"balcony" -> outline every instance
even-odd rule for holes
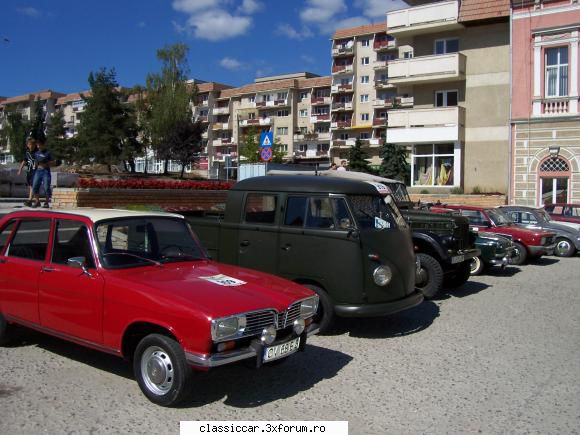
[[[221,162],[225,161],[226,156],[228,156],[232,158],[236,158],[237,156],[237,152],[234,151],[229,153],[224,153],[218,152],[216,153],[213,160],[216,161],[221,161]]]
[[[337,84],[331,86],[331,93],[352,93],[353,91],[353,85],[351,84]]]
[[[391,83],[389,79],[378,79],[380,80],[375,80],[374,84],[376,89],[390,89],[394,88],[394,84]]]
[[[230,113],[230,111],[229,107],[216,107],[218,108],[213,108],[212,113],[214,115],[225,115]]]
[[[205,123],[209,122],[209,118],[206,114],[206,116],[198,116],[197,119],[199,122]]]
[[[373,44],[373,48],[374,50],[379,52],[391,49],[393,49],[397,47],[396,40],[394,39],[383,39],[381,40],[375,40]]]
[[[262,126],[268,126],[272,124],[272,121],[270,117],[266,117],[264,118],[260,118],[259,121],[259,125]]]
[[[310,118],[310,122],[312,123],[329,122],[330,120],[330,114],[313,114]]]
[[[331,104],[331,97],[329,96],[325,97],[312,97],[311,100],[311,105],[326,105]]]
[[[259,119],[246,119],[240,121],[240,125],[241,127],[256,126],[260,125],[260,123]]]
[[[354,69],[353,64],[344,64],[340,65],[334,65],[332,68],[332,74],[334,74],[353,73]]]
[[[375,118],[373,121],[373,128],[384,127],[388,126],[387,125],[387,118]]]
[[[460,53],[451,53],[452,54],[422,56],[408,59],[400,59],[389,62],[389,83],[397,85],[404,84],[439,83],[454,81],[465,80],[466,56]]]
[[[373,64],[373,68],[374,70],[378,70],[387,69],[388,65],[387,60],[375,60]]]
[[[382,138],[373,138],[369,139],[369,145],[372,146],[382,146],[384,143],[384,139]]]
[[[296,141],[317,141],[315,142],[330,140],[330,132],[324,133],[320,133],[312,132],[314,133],[294,134],[293,139]]]
[[[342,111],[353,110],[353,103],[351,102],[334,102],[332,105],[332,111]]]
[[[265,101],[257,102],[256,104],[256,108],[260,109],[276,107],[282,107],[289,106],[288,99],[282,99],[278,100]]]
[[[432,3],[394,11],[387,13],[387,18],[389,33],[394,35],[407,37],[417,35],[459,29],[463,27],[458,21],[459,11],[459,0],[451,0]]]
[[[536,116],[546,117],[569,116],[578,116],[578,97],[550,97],[548,98],[537,98],[533,100],[533,115]]]
[[[231,146],[232,144],[232,138],[220,138],[212,141],[212,145],[215,146]]]
[[[406,144],[463,141],[465,134],[464,130],[465,120],[465,109],[462,107],[434,107],[436,108],[401,110],[393,110],[389,112],[387,136],[387,142],[392,143]]]
[[[346,56],[350,56],[354,55],[354,45],[349,45],[351,46],[345,45],[347,46],[338,46],[332,49],[332,55],[333,57]]]
[[[216,131],[217,130],[228,130],[229,128],[229,123],[221,123],[217,122],[219,123],[214,123],[212,126],[212,130]]]
[[[351,128],[352,124],[352,121],[350,120],[344,120],[340,121],[335,121],[331,123],[331,128],[336,129],[342,129]]]
[[[414,104],[414,97],[393,97],[395,98],[377,99],[373,100],[373,107],[378,109],[381,108],[391,108],[412,107]]]

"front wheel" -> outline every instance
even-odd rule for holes
[[[174,339],[160,334],[150,334],[140,341],[135,351],[133,363],[134,373],[140,388],[148,399],[161,406],[174,406],[186,399],[191,391],[193,372],[191,368],[187,363],[183,349]]]
[[[513,242],[514,248],[513,255],[511,259],[511,264],[518,266],[523,264],[526,262],[527,258],[527,251],[524,245],[518,242]]]
[[[421,266],[417,275],[416,286],[423,294],[426,299],[432,299],[438,294],[442,287],[443,279],[443,270],[439,262],[431,256],[427,254],[418,253],[416,257],[419,257]]]
[[[304,287],[308,288],[316,293],[319,297],[319,302],[318,309],[314,317],[314,322],[319,325],[319,332],[322,334],[329,332],[333,325],[335,317],[334,308],[332,301],[324,289],[312,284],[304,284]]]
[[[473,276],[480,275],[484,269],[485,265],[483,261],[480,257],[473,257],[470,261],[470,275]]]
[[[575,251],[575,247],[569,239],[563,238],[557,238],[556,241],[556,245],[554,250],[554,254],[559,257],[571,257]]]

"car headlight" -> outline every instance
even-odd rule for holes
[[[318,309],[319,299],[317,295],[313,297],[309,298],[302,301],[300,307],[300,318],[305,319],[310,317],[314,315]]]
[[[233,316],[215,319],[212,322],[211,328],[212,338],[214,342],[222,341],[228,339],[233,338],[243,333],[246,326],[246,319],[245,315],[240,315],[236,316]]]
[[[540,241],[541,246],[542,245],[545,245],[546,243],[546,238],[544,237],[542,237]]]
[[[373,279],[376,285],[381,286],[385,286],[391,281],[392,277],[392,272],[390,267],[385,265],[381,265],[374,270],[373,275]]]

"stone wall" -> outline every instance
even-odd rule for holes
[[[486,207],[493,207],[506,204],[506,195],[475,195],[453,194],[410,194],[411,198],[414,202],[421,201],[421,203],[430,203],[455,204],[468,205]]]
[[[148,206],[156,208],[169,209],[213,210],[220,204],[225,204],[227,190],[215,190],[141,189],[93,189],[71,188],[56,188],[53,192],[53,208],[70,208],[85,207],[108,208],[124,208],[132,206]]]

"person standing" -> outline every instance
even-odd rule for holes
[[[43,206],[45,208],[49,207],[51,196],[51,173],[50,169],[54,162],[51,152],[47,148],[46,143],[44,139],[38,139],[38,149],[34,154],[34,158],[37,166],[33,178],[33,186],[32,188],[34,197],[34,201],[31,206],[36,207],[40,207],[40,196],[39,194],[41,185],[43,186],[45,194],[45,202]]]
[[[29,137],[26,143],[26,150],[25,155],[21,162],[18,170],[17,175],[21,174],[24,167],[26,167],[26,183],[28,187],[29,192],[28,199],[24,201],[24,205],[28,206],[32,206],[33,193],[32,189],[34,173],[36,168],[36,164],[35,160],[34,155],[37,150],[35,138]]]
[[[347,162],[346,160],[342,160],[341,162],[341,166],[340,166],[336,169],[339,171],[347,171]]]

